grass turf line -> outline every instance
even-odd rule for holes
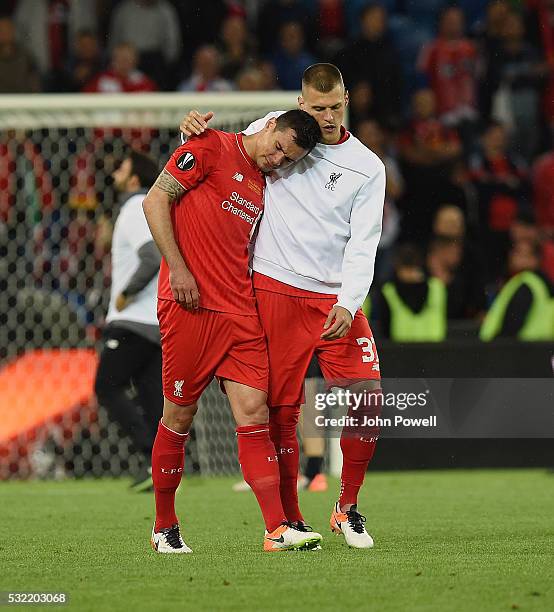
[[[329,533],[328,519],[339,483],[331,478],[328,493],[300,493],[305,518],[324,536],[323,551],[267,554],[261,551],[263,526],[253,494],[231,492],[232,478],[186,479],[176,501],[185,540],[194,551],[194,555],[156,555],[148,546],[153,514],[153,495],[130,493],[126,480],[0,483],[0,522],[3,534],[0,544],[0,591],[66,591],[71,598],[67,608],[81,611],[120,610],[135,612],[146,610],[318,610],[435,611],[554,610],[552,578],[554,529],[552,519],[554,476],[538,470],[368,473],[360,498],[360,511],[368,517],[367,527],[375,540],[375,548],[368,551],[347,549],[343,538]]]

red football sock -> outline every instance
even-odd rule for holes
[[[372,458],[374,453],[379,433],[379,426],[361,426],[359,427],[345,427],[341,435],[340,443],[343,456],[343,463],[341,477],[341,488],[339,502],[341,508],[346,505],[357,504],[358,492],[363,484],[368,465]],[[371,392],[366,392],[367,401],[363,403],[356,412],[350,409],[348,415],[357,417],[362,424],[365,418],[373,418],[381,415],[382,393],[381,388]]]
[[[184,445],[188,434],[180,434],[166,427],[160,419],[160,421],[152,452],[152,477],[155,495],[156,513],[155,531],[170,527],[179,521],[175,513],[175,493],[180,483],[184,465]]]
[[[257,499],[263,516],[267,531],[272,533],[281,523],[286,520],[279,494],[279,469],[274,447],[269,436],[269,430],[268,423],[263,424],[237,427],[236,430],[238,442],[238,456],[245,481],[250,485]]]
[[[296,430],[300,412],[300,406],[283,406],[275,408],[270,408],[270,435],[278,456],[279,464],[281,501],[288,521],[292,522],[304,520],[298,504],[297,482],[299,467],[299,447]]]

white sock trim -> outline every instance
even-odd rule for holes
[[[188,436],[189,435],[188,431],[187,433],[183,433],[177,432],[171,429],[164,424],[162,419],[160,419],[160,424],[167,430],[173,433],[174,434],[184,437]]]

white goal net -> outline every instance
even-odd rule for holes
[[[187,110],[214,111],[213,127],[236,132],[269,111],[296,107],[296,93],[271,93],[96,95],[52,95],[0,96],[0,479],[31,476],[46,477],[121,475],[133,470],[138,460],[130,442],[97,404],[93,392],[97,347],[109,299],[110,276],[110,230],[114,221],[114,193],[108,178],[129,147],[150,153],[162,166],[178,143],[178,124]],[[201,409],[195,421],[195,435],[188,449],[187,469],[211,475],[238,472],[234,427],[225,398],[214,386],[203,395]]]

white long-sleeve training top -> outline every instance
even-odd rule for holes
[[[351,134],[346,141],[337,145],[318,144],[308,156],[284,170],[276,170],[266,177],[265,207],[255,245],[252,267],[255,271],[295,287],[319,293],[337,294],[337,304],[347,309],[354,316],[367,295],[373,279],[375,259],[381,232],[385,187],[385,169],[381,159]],[[279,116],[283,111],[271,113],[249,125],[243,133],[252,134],[262,129],[270,118]]]

